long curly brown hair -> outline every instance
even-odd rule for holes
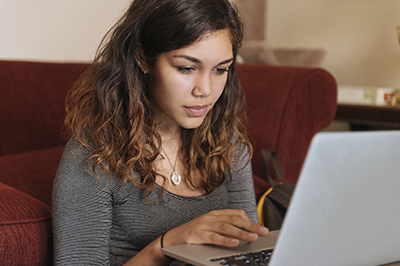
[[[235,61],[243,38],[243,27],[236,8],[227,0],[134,0],[124,15],[105,36],[93,62],[88,70],[81,78],[68,98],[66,124],[78,141],[93,150],[88,160],[94,171],[99,165],[108,175],[112,173],[123,180],[123,184],[130,181],[145,191],[146,198],[153,190],[156,183],[157,170],[154,165],[156,158],[160,155],[161,139],[157,131],[157,120],[150,102],[147,78],[140,70],[135,58],[136,49],[140,44],[144,59],[150,66],[154,66],[160,54],[190,45],[210,33],[225,29],[229,30]],[[244,94],[240,86],[233,63],[229,68],[227,81],[223,93],[205,118],[201,126],[195,129],[181,129],[181,152],[186,168],[185,178],[194,186],[191,173],[198,172],[202,179],[199,187],[210,193],[225,182],[227,170],[230,174],[234,167],[235,150],[239,147],[240,153],[247,151],[252,155],[252,147],[246,136],[246,131],[240,120],[244,111]]]

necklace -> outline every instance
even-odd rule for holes
[[[171,178],[173,184],[175,185],[179,185],[181,181],[181,177],[180,175],[175,169],[178,158],[180,146],[178,149],[175,161],[175,164],[173,165],[167,154],[163,148],[161,146],[161,148],[165,155],[168,161],[173,169],[173,172]]]

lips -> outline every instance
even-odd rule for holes
[[[184,106],[185,111],[191,116],[194,117],[201,117],[205,115],[207,111],[208,105],[203,105],[201,106]]]

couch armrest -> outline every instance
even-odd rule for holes
[[[284,175],[289,183],[296,183],[312,138],[315,134],[333,121],[336,111],[337,104],[336,99],[337,87],[335,79],[325,70],[318,68],[292,67],[255,65],[245,65],[237,65],[239,78],[246,95],[246,104],[247,120],[245,124],[251,141],[254,147],[254,155],[252,161],[254,174],[265,180],[265,170],[260,153],[262,149],[268,149],[276,152],[281,163]],[[257,195],[264,190],[265,183],[255,187]]]
[[[52,240],[51,217],[51,211],[49,206],[34,198],[24,193],[2,183],[0,183],[0,265],[30,265],[34,266],[47,265],[52,265]]]

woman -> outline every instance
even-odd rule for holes
[[[233,247],[241,240],[250,242],[267,233],[268,229],[258,226],[250,162],[252,149],[239,118],[244,110],[244,97],[235,72],[235,61],[243,36],[242,25],[235,10],[227,0],[134,0],[125,14],[112,30],[87,73],[83,76],[68,100],[66,121],[73,135],[66,147],[55,179],[53,191],[53,224],[56,265],[123,265],[167,265],[172,261],[162,254],[162,247],[187,243],[203,244],[208,243]]]

